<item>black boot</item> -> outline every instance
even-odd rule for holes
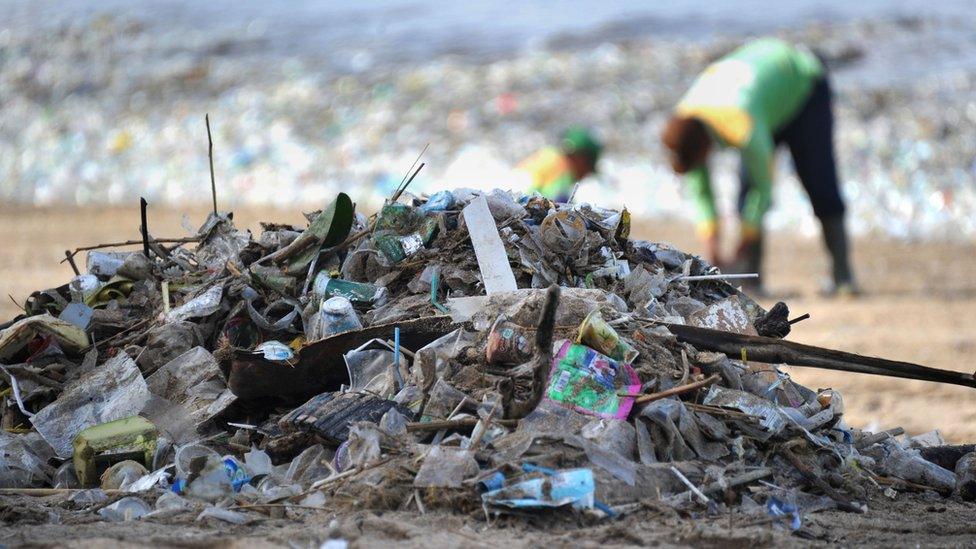
[[[761,297],[765,295],[762,280],[763,235],[760,233],[755,240],[742,244],[739,249],[735,260],[728,270],[731,273],[754,273],[759,274],[759,279],[744,279],[738,282],[744,292],[757,297]]]
[[[832,260],[832,288],[828,289],[827,293],[832,294],[844,293],[849,295],[858,293],[850,262],[849,245],[843,216],[820,219],[822,225],[824,242]]]

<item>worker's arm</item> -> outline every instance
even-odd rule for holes
[[[745,147],[741,148],[741,157],[749,177],[750,186],[747,192],[740,216],[742,227],[742,238],[743,242],[755,240],[758,236],[762,226],[763,217],[771,205],[772,173],[772,164],[774,147],[771,134],[762,127],[755,127],[751,136]]]
[[[719,264],[719,235],[718,216],[707,164],[704,164],[687,173],[686,180],[688,189],[695,204],[696,214],[696,229],[706,248],[706,254],[709,261],[714,264]]]

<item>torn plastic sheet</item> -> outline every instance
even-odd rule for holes
[[[689,324],[698,327],[750,335],[758,335],[745,306],[736,294],[727,298],[709,305],[689,317]]]
[[[72,443],[76,435],[88,427],[136,415],[140,412],[150,395],[147,385],[134,361],[127,354],[121,353],[84,377],[66,386],[58,398],[29,419],[36,429],[52,447],[60,458],[67,459],[72,456]]]
[[[723,443],[706,441],[694,416],[680,400],[672,398],[651,402],[641,411],[641,416],[651,421],[656,428],[649,431],[653,439],[656,434],[659,438],[654,444],[658,461],[681,461],[693,459],[697,456],[707,460],[716,460],[729,454],[728,448]]]
[[[178,404],[187,410],[197,427],[223,411],[233,403],[235,398],[226,388],[220,377],[219,367],[215,358],[203,347],[197,346],[178,356],[161,367],[146,379],[147,388],[154,394]]]
[[[713,384],[702,403],[706,405],[735,409],[758,419],[761,429],[754,428],[748,422],[738,422],[741,428],[752,436],[764,441],[780,433],[787,424],[787,419],[780,409],[776,404],[747,392],[724,388]]]
[[[422,388],[431,387],[438,378],[443,378],[449,370],[451,360],[457,357],[462,350],[474,344],[477,335],[466,331],[462,328],[458,328],[435,340],[415,352],[414,366],[411,370],[415,383]]]
[[[220,268],[229,261],[238,257],[241,251],[247,246],[251,236],[249,231],[235,229],[232,220],[225,214],[219,214],[211,213],[196,234],[202,239],[194,254],[197,260],[202,264],[212,268]]]
[[[430,448],[414,480],[414,487],[443,487],[458,488],[462,486],[462,481],[477,475],[479,471],[479,467],[472,451],[464,449],[447,447],[437,445]]]
[[[629,364],[621,364],[585,346],[564,341],[553,361],[549,384],[545,394],[546,399],[585,414],[611,419],[626,420],[634,402],[634,397],[620,396],[620,394],[637,394],[640,390],[640,382],[636,373]]]
[[[223,287],[218,285],[210,288],[200,295],[192,299],[179,307],[172,309],[166,317],[167,322],[172,323],[192,318],[205,317],[214,313],[219,309],[223,293]]]
[[[28,342],[38,336],[49,335],[53,336],[63,351],[67,353],[77,353],[89,345],[88,337],[84,330],[69,321],[59,319],[47,314],[28,317],[18,321],[6,329],[0,332],[0,361],[4,361],[22,350]]]
[[[37,433],[13,434],[0,429],[0,488],[17,488],[43,486],[49,485],[56,470],[48,464],[54,453],[48,443]]]
[[[571,469],[557,472],[553,475],[525,480],[505,487],[482,494],[482,500],[487,504],[512,508],[552,508],[570,505],[576,509],[592,508],[594,504],[594,494],[595,486],[591,469]]]
[[[369,391],[385,396],[389,396],[397,390],[394,375],[393,366],[396,354],[392,346],[382,339],[373,339],[353,350],[343,354],[350,381],[350,391]],[[404,378],[408,373],[409,364],[404,354],[399,355],[399,369],[400,379]]]

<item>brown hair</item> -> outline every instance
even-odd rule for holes
[[[680,174],[686,173],[704,162],[711,148],[711,140],[704,123],[696,118],[684,116],[673,116],[667,123],[661,135],[662,142],[671,152],[670,161],[673,169]]]

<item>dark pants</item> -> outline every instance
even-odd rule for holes
[[[789,148],[798,177],[810,199],[815,215],[820,219],[842,217],[846,210],[840,194],[833,145],[833,130],[832,95],[828,81],[825,76],[816,82],[809,98],[796,117],[774,135],[774,144],[778,146],[785,143]],[[740,211],[744,206],[745,198],[750,186],[748,174],[743,163],[740,167],[740,184],[739,205]]]
[[[774,144],[778,146],[785,143],[789,148],[798,177],[810,199],[814,213],[821,223],[825,245],[832,258],[832,276],[835,286],[854,282],[849,260],[848,241],[844,222],[845,206],[841,197],[834,154],[833,131],[832,93],[826,76],[816,82],[809,98],[796,117],[774,135]],[[761,272],[762,236],[760,232],[760,237],[746,251],[741,268],[746,272]],[[748,174],[743,162],[740,166],[740,181],[739,210],[744,207],[746,195],[750,187]]]

